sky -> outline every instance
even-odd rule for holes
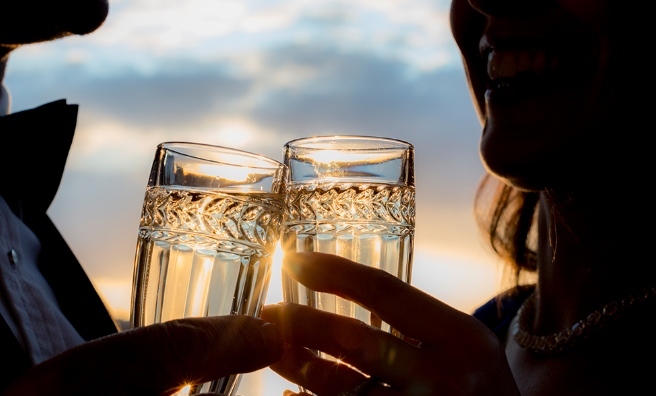
[[[449,0],[181,0],[111,0],[107,22],[93,34],[19,48],[9,59],[5,82],[11,92],[13,112],[62,98],[80,105],[77,130],[62,183],[49,212],[117,319],[128,319],[135,245],[143,195],[156,145],[162,141],[183,140],[217,144],[256,152],[281,161],[283,143],[297,137],[328,134],[385,136],[405,140],[415,145],[417,208],[415,251],[412,284],[461,310],[470,311],[496,293],[500,286],[500,265],[485,246],[474,222],[472,205],[476,186],[484,171],[477,153],[481,127],[472,106],[460,58],[448,26]],[[284,388],[294,388],[266,370],[249,375],[242,385],[244,395],[281,395]],[[282,300],[278,274],[275,267],[267,302]]]

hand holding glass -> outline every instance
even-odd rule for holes
[[[284,164],[259,155],[223,147],[183,142],[166,142],[158,145],[147,187],[141,217],[135,261],[130,325],[138,327],[180,318],[236,314],[258,316],[265,300],[270,278],[272,257],[278,241],[283,203],[281,186]],[[235,375],[208,383],[191,385],[190,394],[204,393],[235,395],[241,375]]]

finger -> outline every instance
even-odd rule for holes
[[[473,321],[469,315],[451,307],[384,271],[366,266],[338,256],[324,253],[290,253],[284,254],[283,269],[298,281],[313,290],[337,295],[355,302],[371,311],[405,335],[425,342],[445,340],[457,335],[465,329],[457,323],[470,325]],[[427,322],[417,319],[429,315],[440,320],[440,326],[427,326]]]
[[[368,377],[355,370],[343,363],[338,363],[333,360],[321,358],[313,352],[305,348],[299,347],[290,347],[279,361],[271,366],[274,371],[288,380],[296,383],[305,389],[320,395],[346,395],[346,392],[359,390],[363,393],[349,393],[353,394],[365,394],[369,396],[391,396],[396,395],[398,391],[380,383],[373,377]],[[298,396],[308,396],[311,394],[299,391]],[[284,396],[295,395],[290,391],[286,391]]]
[[[296,346],[290,346],[285,352],[282,358],[277,362],[270,366],[271,369],[287,380],[319,395],[334,395],[361,382],[367,377],[357,372],[345,364],[339,364],[332,360],[323,359],[313,352],[305,348]]]
[[[287,390],[283,391],[283,396],[314,396],[310,393],[304,392],[294,392],[290,390]]]
[[[299,345],[324,352],[370,375],[379,378],[391,386],[406,386],[409,378],[416,377],[429,363],[418,348],[388,333],[372,327],[358,320],[290,303],[265,306],[262,312],[263,317],[275,324],[280,329],[284,339],[294,345]],[[307,369],[317,366],[316,371],[327,373],[325,365],[320,361],[307,358],[310,363],[304,363],[303,370],[308,375],[313,374]],[[321,382],[321,378],[312,380]]]
[[[23,378],[16,383],[13,394],[52,394],[87,395],[91,388],[96,395],[164,394],[190,383],[206,382],[230,374],[250,372],[270,365],[282,356],[282,337],[274,326],[259,319],[243,315],[232,315],[220,317],[181,319],[130,330],[91,341],[74,348],[29,370]]]

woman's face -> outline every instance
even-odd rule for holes
[[[598,148],[599,126],[603,125],[614,89],[614,59],[619,56],[612,35],[610,0],[453,0],[451,10],[452,33],[461,51],[473,98],[484,127],[480,147],[481,156],[487,169],[519,188],[529,189],[556,188],[561,185],[570,185],[584,175]]]

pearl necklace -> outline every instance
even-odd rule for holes
[[[656,296],[656,287],[651,287],[618,300],[613,300],[602,308],[591,313],[585,318],[580,320],[567,329],[553,334],[543,336],[531,334],[529,330],[531,321],[534,317],[535,305],[535,292],[531,294],[522,305],[513,321],[511,333],[518,345],[537,354],[554,355],[564,352],[578,345],[590,337],[593,333],[602,329],[607,324],[618,319],[629,307],[635,306],[649,301]]]

